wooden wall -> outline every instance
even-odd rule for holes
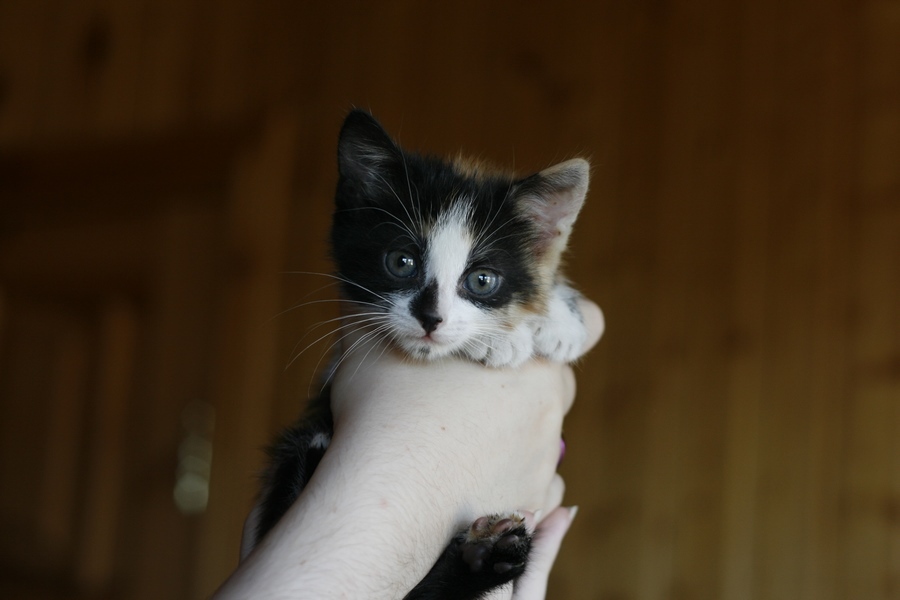
[[[286,0],[0,0],[0,151],[150,138],[194,128],[227,129],[273,114],[288,114],[298,130],[284,271],[323,271],[337,127],[350,105],[370,108],[407,146],[445,153],[462,148],[497,163],[531,171],[575,154],[592,157],[593,177],[589,202],[574,235],[569,275],[605,309],[609,329],[600,346],[579,368],[579,398],[566,426],[568,501],[582,507],[554,574],[550,597],[607,600],[639,599],[808,600],[900,598],[900,3],[895,0],[646,0],[582,2],[333,2],[326,7]],[[285,369],[308,325],[333,314],[315,304],[277,317],[282,337],[268,370],[278,390],[260,400],[274,428],[295,413],[319,354],[309,351]],[[251,481],[209,527],[229,528],[234,533],[199,544],[193,598],[208,592],[233,564],[240,505],[253,493]],[[288,309],[323,284],[311,275],[285,274],[281,306]]]

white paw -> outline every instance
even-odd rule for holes
[[[503,335],[492,337],[485,355],[481,360],[487,365],[493,367],[515,367],[520,365],[530,358],[534,350],[533,332],[527,324],[522,323],[512,330]]]
[[[463,350],[459,352],[459,354],[475,362],[486,362],[488,356],[490,352],[491,348],[489,341],[485,338],[477,338],[471,343],[466,345]]]
[[[537,353],[551,360],[561,362],[571,362],[577,359],[583,352],[587,337],[587,332],[581,315],[574,301],[576,292],[559,285],[549,304],[547,315],[532,321],[535,349]]]

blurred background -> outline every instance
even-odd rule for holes
[[[0,597],[61,599],[200,599],[208,596],[235,566],[241,523],[253,498],[265,440],[298,413],[325,347],[299,351],[317,336],[309,327],[336,314],[327,302],[291,308],[330,293],[324,278],[297,272],[329,272],[326,249],[338,128],[351,105],[370,109],[407,147],[441,153],[460,150],[527,173],[579,154],[592,158],[592,188],[571,244],[569,275],[606,313],[609,328],[601,344],[579,367],[579,397],[566,425],[568,502],[582,507],[553,574],[550,599],[900,599],[900,3],[895,0],[646,0],[579,2],[296,2],[292,0],[0,0]]]

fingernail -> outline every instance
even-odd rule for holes
[[[574,519],[578,512],[579,508],[580,507],[576,505],[569,508],[569,519],[570,525]]]
[[[543,510],[542,509],[538,509],[533,512],[534,516],[534,519],[535,523],[540,522],[540,520],[543,514]]]

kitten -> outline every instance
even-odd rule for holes
[[[586,195],[589,175],[587,161],[574,159],[521,179],[498,173],[461,160],[449,161],[401,150],[368,112],[352,111],[346,119],[339,138],[339,173],[331,241],[344,303],[383,330],[383,338],[412,357],[427,360],[457,355],[494,367],[517,366],[536,354],[557,361],[572,361],[581,353],[587,334],[577,305],[578,293],[563,282],[558,267],[571,230]],[[477,598],[519,576],[525,569],[532,539],[520,516],[513,514],[482,517],[454,538],[426,578],[406,597],[417,600],[464,600]],[[256,542],[264,536],[295,501],[328,447],[333,429],[328,385],[296,423],[274,443],[260,503]]]

